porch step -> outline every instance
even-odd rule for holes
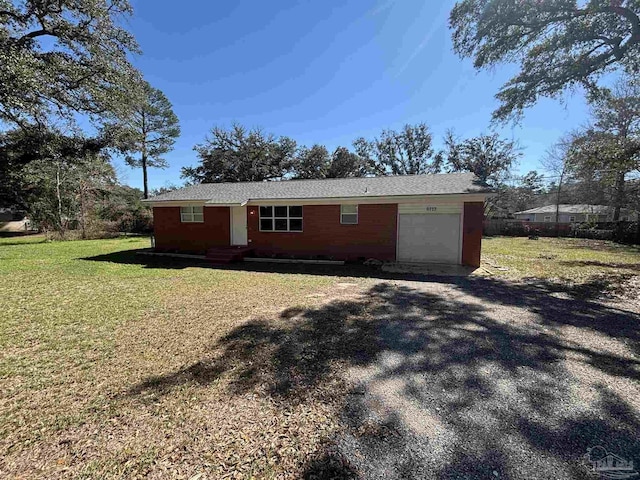
[[[234,246],[232,247],[215,247],[211,248],[207,251],[206,258],[213,263],[220,264],[227,264],[243,260],[245,256],[249,255],[253,252],[253,248],[243,247],[238,247]]]

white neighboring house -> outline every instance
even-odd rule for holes
[[[575,205],[561,204],[559,207],[558,223],[562,223],[605,222],[613,220],[613,208],[605,205]],[[516,219],[527,222],[541,222],[539,223],[551,222],[556,223],[556,205],[548,205],[514,213]],[[638,214],[625,209],[621,209],[620,220],[627,221],[634,221],[638,219]]]

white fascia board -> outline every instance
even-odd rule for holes
[[[200,200],[175,200],[173,201],[165,201],[147,202],[153,207],[165,207],[188,206],[218,207],[225,207],[240,206],[240,203],[211,203],[210,201]]]
[[[205,206],[206,202],[203,200],[175,200],[171,201],[151,201],[147,202],[150,206],[155,207],[165,207],[188,206]]]
[[[421,203],[445,204],[471,202],[483,202],[493,193],[474,193],[472,194],[447,194],[425,195],[387,196],[340,197],[300,198],[285,198],[275,199],[271,198],[255,199],[247,199],[241,202],[218,202],[211,200],[188,200],[158,201],[148,200],[147,203],[154,207],[187,206],[225,207],[244,206],[251,205],[255,206],[264,205],[289,205],[293,204],[304,205],[357,204],[388,204]]]

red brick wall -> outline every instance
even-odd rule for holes
[[[476,267],[480,267],[481,255],[481,244],[483,227],[484,213],[484,202],[466,202],[464,205],[462,264]]]
[[[355,225],[341,225],[340,220],[340,205],[304,205],[303,210],[303,232],[260,232],[258,206],[248,206],[248,230],[249,246],[255,248],[257,254],[268,256],[276,254],[312,256],[321,255],[332,257],[336,259],[352,260],[373,258],[390,261],[395,260],[396,246],[397,204],[361,204],[359,208],[359,223]]]
[[[180,207],[153,207],[154,221],[154,233],[157,250],[175,250],[183,252],[204,253],[209,247],[218,246],[226,246],[230,244],[230,209],[226,207],[204,207],[204,223],[181,223],[180,218]]]

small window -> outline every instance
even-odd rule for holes
[[[303,210],[302,206],[261,206],[259,210],[260,214],[259,224],[260,226],[260,231],[269,232],[301,232],[303,227]]]
[[[551,222],[551,216],[544,216],[544,222]]]
[[[204,221],[203,208],[202,206],[187,206],[180,208],[181,222],[186,223],[201,223]]]
[[[358,224],[358,205],[341,205],[341,224],[347,224],[351,225]]]
[[[576,217],[574,216],[569,216],[569,221],[570,223],[574,223],[576,221]]]

